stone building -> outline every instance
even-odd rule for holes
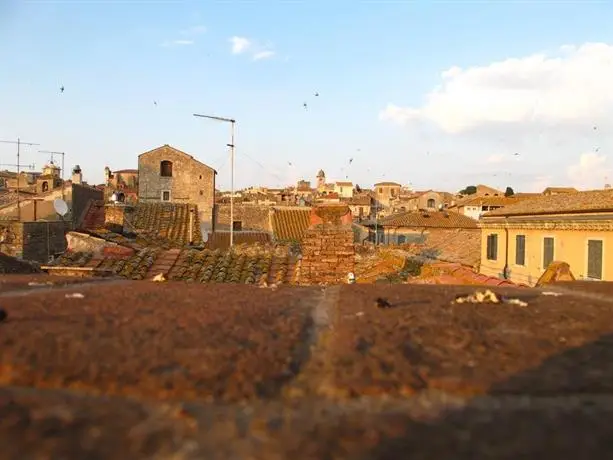
[[[141,154],[138,158],[138,200],[146,202],[165,202],[194,204],[198,206],[200,221],[205,224],[212,225],[214,213],[215,187],[215,177],[217,173],[214,169],[200,162],[192,156],[166,144],[162,146]]]

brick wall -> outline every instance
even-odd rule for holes
[[[307,230],[302,243],[302,257],[298,279],[299,284],[337,284],[346,282],[348,273],[355,271],[355,248],[353,243],[354,237],[351,223],[346,223],[347,215],[351,216],[348,206],[323,206],[312,210],[312,222],[320,222],[312,224]]]
[[[234,205],[234,221],[240,221],[243,230],[256,230],[272,232],[270,217],[271,207],[266,205],[246,204],[243,203]],[[230,229],[230,204],[216,204],[216,220],[215,224],[217,230]]]
[[[215,178],[216,171],[187,154],[166,145],[140,155],[138,164],[139,174],[139,201],[156,202],[162,201],[162,191],[170,191],[171,202],[189,204],[194,204],[198,206],[200,221],[209,224],[213,221]],[[161,177],[160,172],[160,165],[162,161],[172,161],[172,177]]]
[[[72,218],[73,228],[78,228],[81,224],[80,220],[84,216],[84,212],[89,205],[90,200],[96,201],[103,200],[104,195],[103,191],[86,185],[72,184]]]

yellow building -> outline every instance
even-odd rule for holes
[[[505,277],[514,282],[534,286],[549,264],[555,261],[568,263],[576,279],[584,279],[613,281],[613,189],[536,197],[486,213],[482,216],[479,225],[482,230],[481,259],[480,271],[483,275]]]

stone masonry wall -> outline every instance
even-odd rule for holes
[[[167,145],[163,146],[140,155],[138,160],[139,178],[139,201],[150,202],[162,202],[162,191],[170,191],[170,201],[175,203],[194,204],[198,206],[200,222],[211,224],[213,220],[215,180],[215,171],[211,168],[187,154]],[[160,165],[162,161],[172,161],[172,177],[160,177]]]
[[[270,220],[270,215],[271,207],[266,205],[242,204],[234,204],[234,221],[241,221],[243,230],[257,230],[261,231],[272,232]],[[230,204],[217,204],[216,221],[216,229],[221,230],[230,229]]]
[[[20,222],[0,222],[0,252],[14,257],[21,258],[23,253],[23,224]]]

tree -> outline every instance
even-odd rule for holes
[[[468,186],[464,189],[459,192],[462,195],[471,195],[477,193],[477,187],[473,185],[469,185],[471,186]]]
[[[508,186],[507,185],[505,192],[505,197],[509,197],[514,195],[514,191],[512,187]]]

